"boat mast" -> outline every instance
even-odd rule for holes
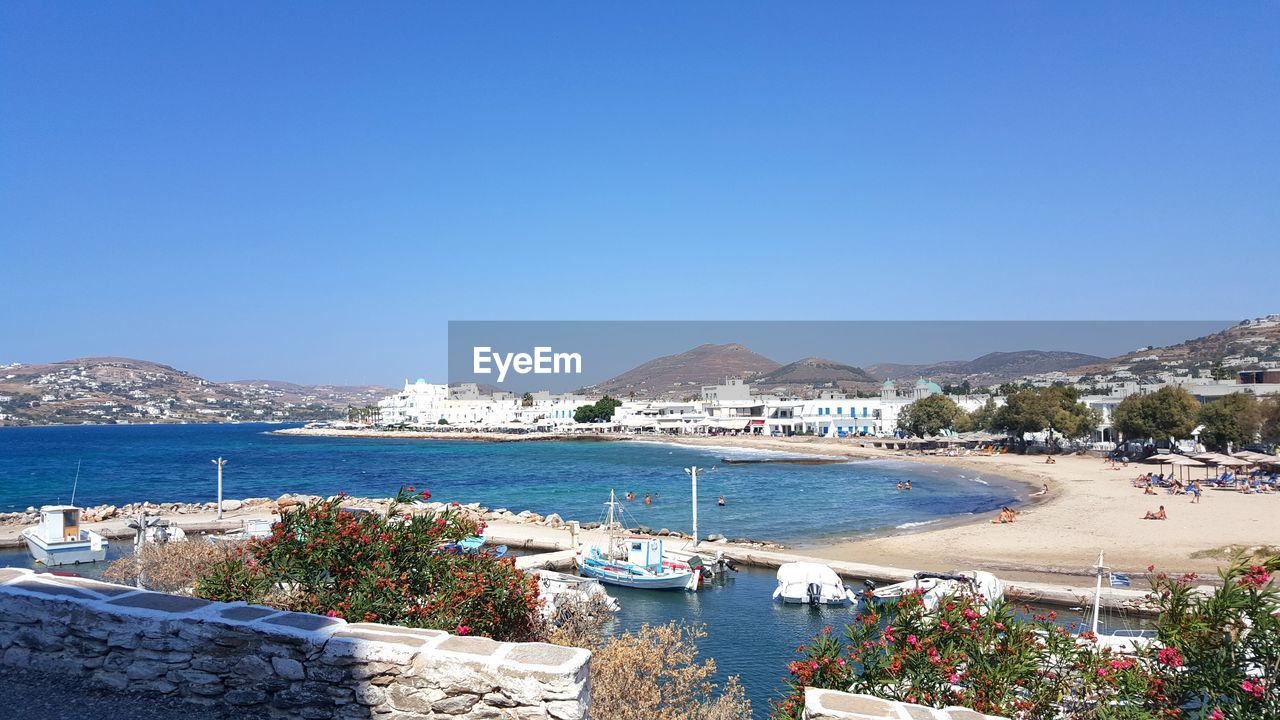
[[[1104,552],[1100,550],[1096,571],[1096,583],[1094,603],[1091,624],[1091,630],[1094,636],[1097,636],[1099,621],[1099,615],[1102,584],[1102,577],[1104,570]]]
[[[77,469],[74,481],[73,482],[73,488],[70,505],[75,506],[75,497],[78,485],[78,478],[80,471],[82,459],[78,459],[77,464]]]

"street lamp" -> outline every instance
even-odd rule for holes
[[[220,457],[212,461],[217,467],[217,520],[223,520],[223,504],[222,481],[222,473],[223,467],[227,461]]]
[[[695,550],[698,543],[698,507],[697,484],[697,475],[700,468],[693,466],[684,468],[685,472],[691,476],[692,488],[692,543]]]

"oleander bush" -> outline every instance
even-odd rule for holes
[[[455,505],[437,513],[410,507],[413,500],[430,498],[428,491],[415,495],[410,487],[400,491],[385,514],[344,509],[345,495],[284,510],[268,538],[252,541],[233,555],[210,566],[195,586],[196,595],[209,599],[267,604],[295,611],[323,614],[348,620],[438,629],[459,635],[475,634],[511,642],[539,639],[543,630],[537,579],[516,569],[513,557],[497,558],[489,551],[466,554],[443,551],[442,546],[482,532],[483,526]]]
[[[1024,617],[1003,602],[986,611],[980,600],[962,595],[947,598],[936,612],[926,612],[917,594],[859,613],[840,639],[828,628],[797,650],[801,657],[790,664],[783,698],[772,703],[772,718],[798,719],[802,716],[804,687],[833,689],[938,707],[961,705],[987,714],[1026,720],[1085,720],[1179,718],[1206,720],[1280,719],[1280,695],[1275,688],[1280,666],[1280,599],[1271,576],[1280,565],[1280,556],[1255,563],[1240,557],[1219,573],[1221,585],[1207,594],[1194,591],[1195,576],[1150,575],[1158,638],[1135,655],[1121,655],[1095,645],[1090,634],[1058,624],[1054,615]]]

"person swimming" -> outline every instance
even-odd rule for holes
[[[626,501],[633,501],[635,498],[635,493],[632,491],[628,491],[625,496]]]
[[[898,481],[896,489],[901,492],[904,488],[904,485],[902,481]]]
[[[647,505],[651,505],[652,503],[652,499],[650,495],[646,494],[644,498],[644,504]]]
[[[912,484],[910,480],[906,480],[904,488],[906,491],[910,491],[912,488]]]
[[[719,505],[717,506],[725,506],[726,502],[724,496],[719,496],[717,504]]]

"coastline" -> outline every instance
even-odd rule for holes
[[[1099,551],[1106,551],[1106,564],[1117,572],[1144,573],[1150,565],[1168,573],[1195,573],[1212,578],[1229,559],[1232,547],[1264,552],[1280,546],[1280,524],[1270,521],[1280,498],[1227,491],[1205,491],[1202,504],[1190,504],[1188,496],[1144,495],[1129,482],[1140,473],[1157,470],[1158,466],[1136,464],[1115,470],[1098,457],[1058,456],[1055,464],[1044,464],[1044,456],[996,455],[942,456],[909,454],[859,446],[857,439],[791,438],[724,436],[709,437],[542,434],[534,437],[489,433],[432,432],[393,434],[377,431],[311,430],[297,428],[274,431],[281,434],[341,437],[418,437],[447,440],[496,441],[579,441],[658,442],[677,445],[777,451],[792,454],[835,456],[855,460],[889,460],[928,464],[993,475],[1023,483],[1029,490],[1048,485],[1047,496],[1025,499],[1013,524],[992,524],[989,516],[952,516],[922,527],[885,529],[870,537],[836,541],[813,538],[814,542],[788,551],[818,559],[935,571],[982,568],[1012,579],[1041,580],[1067,577],[1092,578]],[[1138,519],[1161,504],[1170,508],[1168,521]]]

